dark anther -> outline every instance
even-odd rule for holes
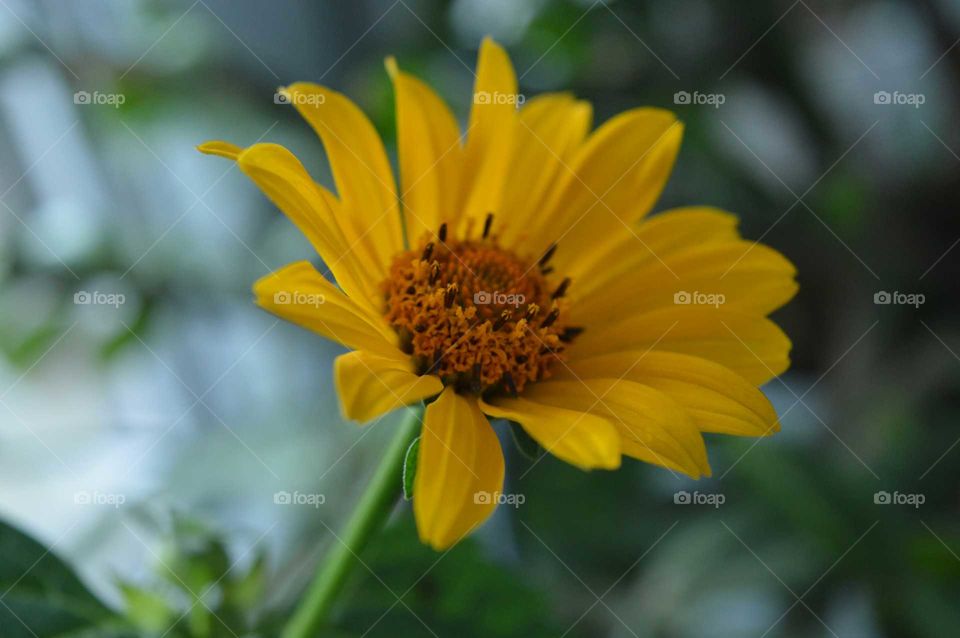
[[[406,294],[410,295],[414,295],[416,293],[416,289],[415,286],[411,285],[405,290]]]
[[[485,240],[489,235],[493,220],[493,213],[488,213],[484,223],[483,234],[482,236]]]
[[[571,342],[584,331],[584,327],[566,327],[563,332],[559,337],[562,342],[569,343]]]
[[[550,274],[550,273],[554,272],[554,268],[551,266],[545,268],[541,268],[541,274],[546,275]]]
[[[559,308],[554,307],[547,316],[544,320],[541,325],[542,328],[548,328],[558,319],[560,312]]]
[[[421,260],[424,261],[429,261],[432,255],[434,247],[434,242],[430,242],[425,246]]]
[[[571,282],[570,278],[566,277],[561,283],[553,294],[552,299],[560,298],[564,296]]]
[[[557,244],[553,242],[547,250],[540,258],[538,262],[542,270],[544,266],[545,267],[554,254],[557,248]]]
[[[429,373],[430,369],[428,364],[428,360],[425,356],[421,355],[417,355],[413,357],[415,370],[417,375],[421,376]]]
[[[413,335],[407,330],[404,329],[399,331],[399,347],[404,353],[411,354],[413,353]]]
[[[513,313],[509,310],[504,310],[493,324],[492,328],[493,332],[499,330],[511,317]]]
[[[441,271],[440,265],[437,261],[433,261],[431,268],[431,272],[429,281],[430,285],[434,285],[439,278]]]
[[[425,323],[419,322],[421,323],[417,323],[414,327],[415,332],[419,333],[423,333],[427,328],[428,327]]]
[[[518,354],[515,358],[516,362],[520,364],[523,364],[527,362],[528,358],[526,355],[522,354]]]
[[[482,389],[481,375],[482,369],[480,363],[474,363],[472,371],[472,377],[470,381],[470,389],[472,392],[479,393]]]
[[[534,303],[529,305],[527,309],[526,315],[526,319],[529,321],[533,320],[539,312],[540,309],[538,305]]]
[[[432,365],[428,371],[428,373],[432,373],[438,371],[442,367],[443,361],[443,353],[438,351],[434,354],[434,361]]]
[[[511,374],[509,372],[505,372],[502,378],[504,385],[508,393],[513,396],[517,396],[517,389]]]
[[[443,243],[446,241],[447,233],[447,226],[446,222],[441,224],[438,233],[439,242]]]
[[[450,308],[459,292],[459,287],[456,283],[452,283],[447,286],[444,298],[444,303],[446,308]]]

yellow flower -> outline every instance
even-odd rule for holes
[[[740,238],[735,216],[703,205],[648,215],[668,178],[680,145],[682,126],[672,113],[650,107],[621,112],[591,133],[591,105],[562,92],[523,100],[507,53],[488,38],[481,46],[468,128],[463,134],[448,106],[426,84],[386,62],[395,88],[398,126],[399,192],[382,142],[369,120],[348,98],[328,88],[303,82],[285,88],[285,95],[318,134],[326,150],[338,193],[318,185],[289,150],[274,144],[257,144],[245,149],[223,142],[205,142],[199,150],[232,159],[309,239],[336,280],[333,285],[307,261],[296,262],[255,282],[258,305],[352,349],[335,361],[335,380],[345,416],[365,423],[403,405],[427,400],[412,504],[421,540],[440,550],[455,543],[489,516],[503,487],[504,458],[488,417],[513,420],[554,456],[582,468],[618,468],[624,455],[695,477],[711,473],[701,432],[763,437],[779,428],[775,411],[757,387],[788,369],[790,341],[767,316],[796,294],[795,267],[775,250]]]

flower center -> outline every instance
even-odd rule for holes
[[[386,297],[386,319],[399,334],[402,349],[412,356],[419,374],[434,374],[459,391],[477,394],[507,393],[515,396],[526,384],[548,377],[550,366],[561,357],[565,346],[581,329],[565,327],[562,318],[569,278],[554,287],[546,279],[551,270],[546,264],[553,251],[548,251],[539,261],[524,258],[499,246],[496,237],[488,236],[490,221],[488,217],[483,239],[447,240],[445,223],[440,229],[437,242],[425,236],[418,249],[396,255],[384,286]]]

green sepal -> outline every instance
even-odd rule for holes
[[[417,437],[409,446],[405,454],[403,466],[403,492],[405,500],[410,500],[413,496],[414,482],[417,469],[420,437]]]
[[[536,460],[544,453],[542,448],[517,422],[509,421],[511,433],[515,446],[522,455],[530,460]]]

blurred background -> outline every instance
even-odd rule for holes
[[[387,530],[372,543],[337,605],[337,636],[946,636],[960,632],[960,445],[960,329],[956,285],[960,271],[960,128],[960,3],[946,0],[758,2],[567,0],[271,0],[0,0],[0,517],[0,636],[273,636],[346,519],[391,434],[391,418],[364,430],[341,419],[329,376],[338,347],[259,311],[251,303],[250,283],[275,268],[312,255],[308,243],[231,164],[193,150],[201,140],[274,141],[290,147],[321,182],[331,182],[320,145],[292,108],[274,101],[275,87],[297,80],[319,81],[352,96],[369,115],[394,153],[393,97],[382,59],[387,55],[428,81],[466,118],[478,42],[489,33],[509,48],[524,94],[567,89],[594,103],[597,122],[636,105],[675,109],[687,126],[684,147],[660,207],[708,203],[739,213],[744,235],[782,250],[799,268],[800,294],[775,316],[794,341],[794,367],[765,388],[782,416],[783,431],[767,440],[708,437],[713,478],[695,483],[633,461],[616,473],[584,473],[550,458],[534,464],[508,445],[508,492],[523,495],[523,505],[502,508],[474,537],[441,556],[418,544],[408,503],[399,506]]]

